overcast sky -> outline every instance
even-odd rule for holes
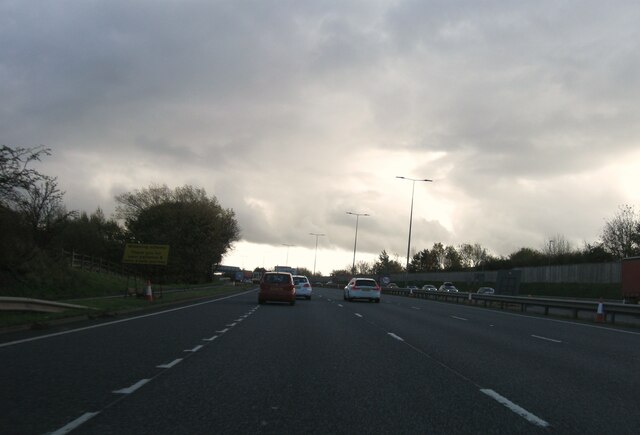
[[[435,244],[480,243],[495,255],[506,255],[524,246],[541,250],[552,236],[561,235],[577,248],[598,240],[605,220],[612,218],[621,204],[640,204],[640,4],[636,1],[346,1],[185,1],[88,1],[0,1],[0,143],[12,146],[46,145],[53,153],[37,169],[58,178],[68,208],[92,212],[99,206],[110,216],[115,195],[156,184],[200,186],[236,212],[243,239],[224,262],[249,268],[286,263],[313,269],[315,238],[308,233],[326,233],[318,242],[317,269],[325,273],[352,263],[356,219],[346,211],[371,214],[359,219],[357,260],[373,261],[383,249],[405,264],[412,183],[394,177],[431,178],[434,183],[415,183],[412,252]]]

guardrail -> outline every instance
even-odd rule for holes
[[[0,311],[25,311],[48,312],[62,312],[68,309],[92,309],[89,307],[59,302],[50,301],[38,299],[15,297],[0,297]]]
[[[517,296],[486,295],[473,293],[459,292],[447,292],[419,290],[411,290],[403,288],[383,288],[381,293],[401,296],[437,300],[450,301],[475,305],[481,304],[485,307],[500,307],[500,309],[512,309],[514,305],[519,308],[521,312],[527,312],[527,307],[541,307],[545,315],[549,315],[549,309],[561,309],[570,310],[574,319],[579,318],[579,312],[587,312],[596,314],[600,301],[588,301],[546,298],[540,298]],[[604,311],[604,321],[615,325],[616,314],[632,316],[640,319],[640,305],[624,304],[620,303],[602,302]]]

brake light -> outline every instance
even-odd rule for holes
[[[357,286],[354,284],[352,288],[353,290],[357,290]]]
[[[381,289],[379,285],[377,283],[376,285],[376,291],[380,291]]]
[[[306,288],[310,287],[310,284],[309,283],[305,283],[303,286],[304,287],[308,287]]]

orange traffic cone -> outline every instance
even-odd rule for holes
[[[153,301],[153,293],[150,280],[148,280],[147,286],[145,290],[145,296],[146,300],[150,302]]]
[[[599,302],[597,307],[596,320],[595,318],[596,323],[605,323],[605,316],[603,303],[601,298]]]

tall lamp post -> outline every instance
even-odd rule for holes
[[[402,176],[395,176],[399,179],[408,180],[412,182],[412,193],[411,200],[410,217],[408,238],[407,257],[405,273],[405,287],[408,286],[408,272],[410,257],[411,236],[412,228],[412,221],[413,207],[415,184],[416,181],[425,182],[431,182],[434,180],[426,179],[415,179]]]
[[[315,233],[308,233],[316,237],[315,253],[314,257],[314,261],[313,276],[315,276],[316,264],[317,254],[318,242],[318,238],[321,236],[325,236],[325,234]]]
[[[295,245],[289,244],[282,244],[282,245],[287,247],[286,261],[285,266],[288,266],[288,262],[289,248]]]
[[[358,227],[359,217],[362,216],[370,216],[369,214],[365,213],[359,213],[349,212],[349,211],[345,213],[351,215],[356,215],[356,226],[355,233],[354,250],[353,259],[352,270],[352,274],[355,274],[355,261],[356,253],[357,241]]]

